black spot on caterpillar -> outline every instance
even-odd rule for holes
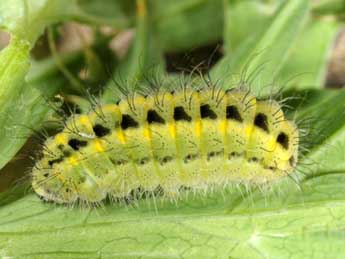
[[[75,139],[76,138],[73,138],[68,141],[68,145],[74,150],[78,150],[82,147],[88,146],[87,145],[87,141]]]
[[[102,126],[103,125],[97,124],[93,127],[93,130],[95,134],[97,137],[101,137],[105,136],[109,134],[111,130],[107,128]]]
[[[256,126],[262,129],[267,132],[269,132],[267,122],[267,117],[266,115],[262,113],[258,113],[255,117],[254,123],[255,125]]]
[[[138,121],[137,123],[130,115],[125,114],[124,113],[122,117],[121,128],[124,130],[128,128],[135,128],[139,127]]]
[[[190,122],[192,119],[185,111],[183,107],[179,106],[174,108],[174,120],[177,121],[184,120]]]
[[[149,110],[147,116],[147,120],[149,124],[153,123],[157,123],[164,124],[165,122],[163,118],[154,110]]]
[[[226,118],[229,119],[233,119],[238,121],[241,122],[243,121],[240,114],[239,113],[236,106],[232,105],[226,107]]]
[[[205,104],[200,106],[200,114],[202,119],[208,118],[213,120],[217,119],[217,116],[212,110],[208,104]]]

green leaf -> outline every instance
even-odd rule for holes
[[[1,136],[0,143],[11,137],[11,135],[6,127],[10,127],[9,120],[9,112],[14,109],[15,106],[18,101],[20,94],[24,89],[24,85],[23,81],[29,69],[29,42],[13,37],[9,45],[5,49],[0,52],[0,80],[1,84],[0,91],[0,105],[1,109],[0,118],[0,124],[3,125],[0,129],[0,134]],[[6,160],[6,153],[2,153],[0,160]],[[5,164],[0,163],[0,168]]]
[[[134,24],[135,12],[135,1],[121,0],[114,1],[112,0],[92,1],[88,0],[79,0],[77,4],[73,10],[71,10],[71,18],[75,20],[93,25],[98,25],[102,26],[107,25],[111,26],[117,29],[124,29],[129,27]]]
[[[0,3],[0,27],[21,39],[24,39],[28,41],[33,45],[37,39],[43,32],[46,26],[60,21],[66,19],[71,12],[76,8],[75,4],[76,0],[37,0],[33,1],[27,0],[2,0]]]
[[[297,112],[297,118],[303,118],[307,117],[314,118],[308,127],[313,127],[306,141],[308,145],[308,141],[313,144],[308,146],[310,148],[306,163],[313,163],[308,167],[312,174],[306,177],[311,177],[315,174],[317,175],[338,172],[345,172],[345,123],[345,114],[344,109],[345,91],[327,90],[329,91],[323,91],[311,92],[315,99],[313,102]],[[307,91],[307,97],[310,92]]]
[[[313,6],[312,4],[313,10],[313,12],[318,15],[329,15],[344,14],[345,10],[345,5],[343,0],[319,0],[317,1],[313,1]]]
[[[337,34],[342,24],[335,20],[329,19],[322,19],[310,18],[292,49],[289,57],[285,64],[279,73],[278,78],[283,82],[287,82],[285,85],[285,89],[296,86],[300,89],[304,89],[312,87],[316,87],[320,88],[324,85],[329,57],[331,51]]]
[[[40,0],[35,1],[5,0],[0,2],[0,28],[4,28],[11,33],[11,40],[9,45],[0,52],[0,105],[1,109],[0,118],[0,135],[2,136],[0,140],[0,169],[12,158],[29,136],[15,135],[15,133],[24,133],[23,128],[35,126],[39,125],[48,110],[43,104],[44,98],[49,97],[57,90],[57,86],[61,80],[54,81],[46,92],[51,93],[45,96],[41,96],[38,90],[27,84],[26,77],[30,67],[30,50],[38,37],[43,31],[45,27],[64,18],[69,7],[73,9],[73,5],[74,1]]]
[[[311,173],[297,184],[289,178],[274,184],[271,191],[254,190],[249,191],[232,188],[204,196],[190,197],[177,203],[161,202],[158,198],[155,203],[152,199],[143,200],[130,206],[108,204],[98,209],[67,208],[42,202],[34,194],[0,207],[0,237],[1,255],[31,258],[99,258],[243,258],[338,258],[344,254],[343,241],[343,227],[345,223],[345,194],[343,190],[345,186],[344,141],[345,119],[327,121],[340,113],[344,118],[343,106],[345,99],[345,91],[323,91],[299,92],[309,100],[305,103],[298,102],[293,106],[300,106],[300,112],[296,114],[299,119],[308,118],[311,112],[320,119],[316,127],[323,128],[323,137],[300,162],[313,159],[336,168],[336,172],[323,173],[324,168],[310,166]],[[339,152],[335,155],[326,158],[321,155],[331,151]]]
[[[169,51],[181,51],[189,48],[194,48],[198,46],[213,43],[221,40],[223,28],[223,4],[221,0],[180,0],[178,1],[174,0],[156,1],[150,1],[152,11],[154,16],[153,21],[157,28],[157,37],[164,50]]]
[[[6,53],[12,49],[6,49],[0,53],[0,61],[3,54],[10,55],[3,59],[11,60],[12,64],[8,65],[4,64],[4,77],[3,84],[0,89],[0,102],[2,105],[2,110],[0,114],[0,119],[5,127],[0,127],[0,133],[2,137],[0,139],[0,168],[2,168],[18,151],[30,136],[33,132],[31,131],[38,128],[51,110],[51,106],[48,104],[47,100],[56,94],[59,89],[67,84],[66,80],[59,71],[57,66],[53,59],[49,58],[38,62],[34,62],[27,76],[28,62],[20,62],[16,60],[22,60],[22,57],[16,58],[16,55],[22,53],[18,47],[10,44],[9,48],[14,47],[13,53]],[[82,52],[66,54],[62,58],[66,65],[74,65],[81,60]],[[11,86],[11,89],[7,89],[6,86]]]
[[[267,1],[269,2],[246,0],[242,1],[226,0],[225,3],[225,15],[224,38],[224,46],[226,53],[230,54],[245,41],[248,37],[256,37],[268,26],[270,21],[281,1]],[[253,30],[253,25],[255,25],[255,30]]]
[[[212,71],[212,78],[219,80],[223,83],[224,87],[233,84],[235,77],[235,82],[238,82],[237,77],[244,74],[246,80],[252,80],[255,76],[255,85],[250,86],[254,93],[265,95],[272,91],[271,85],[285,63],[301,29],[308,15],[308,0],[293,0],[291,1],[285,1],[277,11],[275,15],[270,22],[270,26],[259,33],[252,35],[248,35],[248,37],[234,53],[228,53],[215,67]]]

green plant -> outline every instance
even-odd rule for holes
[[[81,95],[85,89],[74,75],[81,67],[83,55],[91,59],[89,71],[97,71],[97,60],[92,49],[60,56],[56,53],[46,60],[30,61],[30,50],[46,27],[50,27],[49,34],[51,40],[54,32],[50,25],[72,20],[83,22],[94,26],[107,25],[119,30],[136,26],[135,39],[126,58],[121,61],[114,61],[114,76],[121,76],[137,82],[143,80],[144,74],[154,66],[164,74],[163,54],[167,51],[181,51],[223,39],[225,55],[210,72],[212,78],[220,79],[223,84],[231,84],[231,75],[240,73],[248,60],[252,59],[249,73],[267,61],[265,69],[260,73],[253,90],[262,94],[268,94],[263,87],[275,78],[289,82],[284,85],[283,92],[285,96],[304,96],[303,101],[290,103],[296,110],[297,119],[316,118],[308,137],[311,143],[307,154],[301,162],[301,180],[298,187],[290,178],[274,186],[275,192],[265,195],[258,189],[247,195],[240,193],[237,189],[182,201],[178,204],[158,204],[158,213],[148,201],[140,201],[137,207],[105,206],[101,208],[69,208],[43,203],[33,194],[29,193],[23,197],[25,185],[0,194],[0,255],[30,258],[280,258],[342,258],[345,253],[343,246],[345,220],[344,192],[345,176],[345,129],[344,110],[345,92],[341,90],[328,90],[323,88],[328,54],[341,23],[340,17],[345,11],[341,1],[275,0],[268,1],[202,0],[172,1],[133,1],[2,0],[0,4],[0,27],[11,33],[11,42],[0,54],[0,168],[8,163],[23,145],[29,136],[27,127],[38,129],[54,111],[45,101],[58,93]],[[103,102],[112,101],[114,85],[110,79],[101,98]],[[102,47],[106,46],[107,40],[101,37],[94,42]],[[309,74],[290,80],[288,78],[305,72]]]

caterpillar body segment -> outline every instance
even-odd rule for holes
[[[37,162],[32,173],[32,185],[35,192],[46,200],[51,200],[57,203],[72,203],[78,200],[88,202],[99,202],[108,196],[119,198],[127,197],[134,190],[139,189],[152,192],[161,187],[166,197],[177,197],[182,189],[186,188],[196,191],[206,190],[210,186],[224,186],[235,183],[241,183],[254,185],[272,182],[291,173],[296,166],[298,153],[298,130],[293,122],[286,120],[278,102],[270,100],[259,100],[246,89],[225,90],[218,88],[193,89],[185,88],[172,93],[161,91],[147,97],[134,93],[116,104],[109,104],[98,107],[86,114],[72,116],[65,124],[64,130],[46,141],[42,159]]]

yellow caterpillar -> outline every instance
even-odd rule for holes
[[[259,100],[247,90],[239,88],[225,91],[220,88],[205,88],[197,90],[188,87],[172,93],[162,90],[145,97],[137,93],[132,94],[118,103],[99,106],[87,114],[73,115],[67,122],[63,131],[45,142],[43,156],[36,164],[32,173],[32,186],[36,193],[44,199],[60,203],[72,203],[77,201],[90,202],[98,202],[108,197],[125,198],[134,190],[139,188],[146,191],[153,191],[161,187],[165,196],[176,198],[185,187],[194,191],[203,191],[212,186],[222,187],[235,183],[257,185],[272,182],[293,172],[298,158],[298,130],[294,123],[285,119],[279,103],[273,100]]]

